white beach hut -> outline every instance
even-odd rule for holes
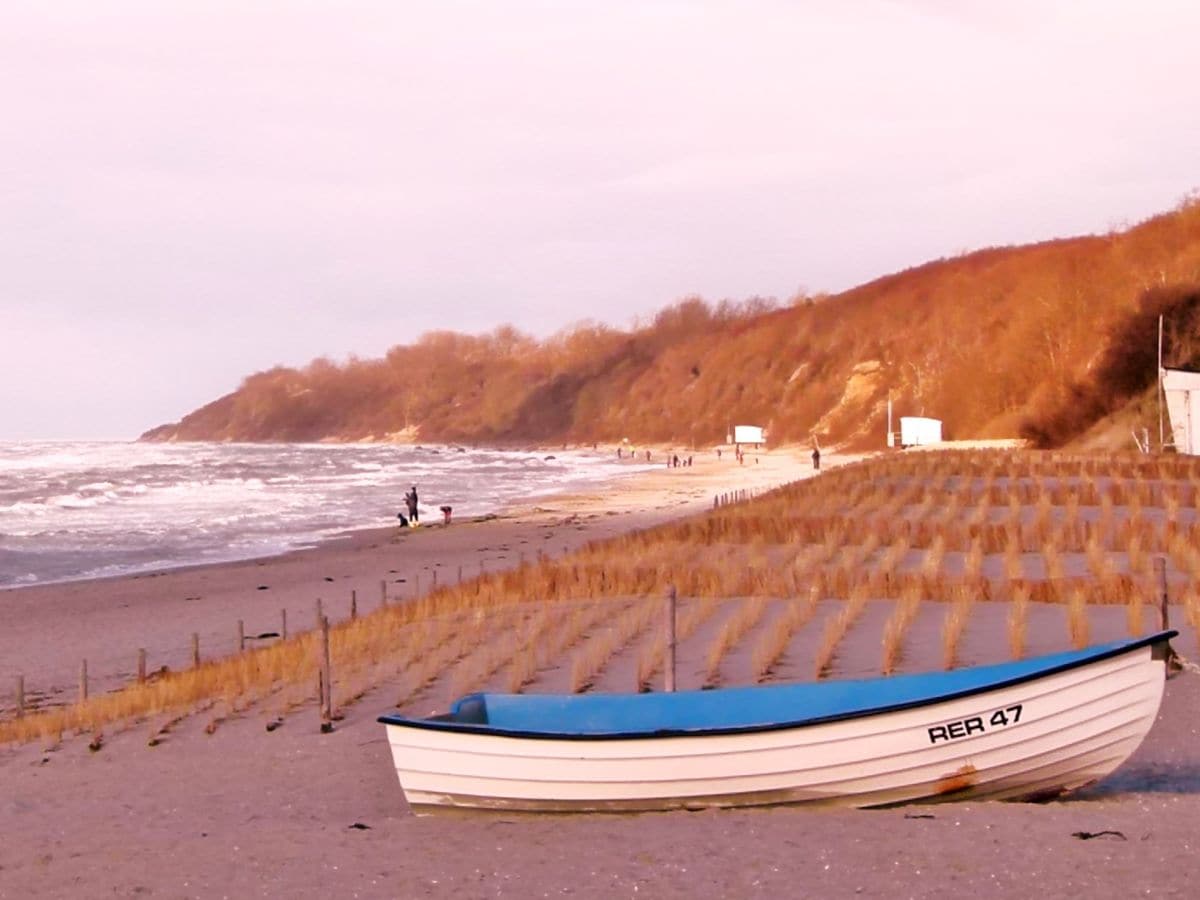
[[[1178,453],[1194,455],[1200,454],[1200,373],[1174,369],[1163,369],[1162,374],[1162,386],[1165,397],[1173,443]]]
[[[733,442],[737,444],[749,444],[760,445],[766,443],[766,434],[764,429],[759,426],[747,425],[735,425],[733,431]]]
[[[900,418],[900,442],[902,447],[919,446],[940,443],[942,439],[942,420],[924,417],[905,416]]]

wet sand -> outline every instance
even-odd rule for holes
[[[455,814],[415,819],[407,810],[376,715],[395,705],[387,684],[349,706],[333,734],[320,735],[314,710],[300,709],[273,732],[263,728],[269,711],[252,709],[205,734],[205,716],[186,717],[148,747],[165,721],[157,719],[106,735],[102,750],[89,753],[86,736],[67,737],[61,745],[0,748],[0,897],[115,896],[221,897],[860,896],[1194,896],[1200,814],[1200,676],[1186,674],[1169,681],[1159,722],[1133,759],[1112,778],[1072,798],[1045,804],[958,803],[877,811],[793,808],[636,815],[544,816]],[[359,533],[314,549],[271,559],[0,593],[0,687],[16,672],[69,698],[83,654],[103,686],[129,678],[139,645],[148,648],[151,669],[186,653],[194,630],[211,653],[231,649],[237,618],[250,634],[277,628],[282,607],[294,629],[309,628],[316,596],[334,616],[344,616],[354,589],[362,612],[375,608],[385,580],[391,602],[400,602],[437,571],[442,581],[517,562],[520,554],[548,553],[708,506],[714,493],[808,474],[807,460],[779,458],[778,471],[715,464],[655,473],[584,496],[553,498],[490,521]],[[845,639],[835,662],[835,675],[877,672],[883,611],[869,608]],[[1007,658],[1001,608],[977,603],[963,641],[967,662]],[[901,668],[936,668],[942,604],[924,603],[904,650]],[[820,610],[795,637],[779,678],[805,680],[828,608]],[[1061,607],[1031,610],[1032,653],[1066,645]],[[720,608],[680,651],[681,688],[700,678],[705,636],[736,601]],[[1096,609],[1092,618],[1096,641],[1122,633],[1124,611]],[[752,635],[722,664],[730,679],[744,678]],[[632,654],[606,672],[616,690],[627,678]],[[1178,646],[1194,659],[1196,638],[1189,630]],[[422,707],[444,705],[445,691],[421,698]]]

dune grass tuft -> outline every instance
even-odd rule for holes
[[[1010,654],[1015,661],[1021,659],[1025,656],[1029,597],[1029,590],[1022,586],[1017,587],[1014,591],[1007,621],[1007,629]]]
[[[968,623],[974,600],[974,592],[962,585],[954,589],[952,601],[943,618],[942,631],[942,664],[944,669],[954,669],[958,664],[958,648]]]

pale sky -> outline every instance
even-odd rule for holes
[[[619,2],[404,2],[6,0],[0,16],[0,438],[130,438],[234,389],[245,375],[278,364],[301,365],[315,357],[376,356],[433,328],[479,333],[505,322],[542,337],[586,318],[625,326],[686,295],[715,299],[841,290],[892,271],[979,247],[1106,231],[1170,209],[1200,184],[1200,5],[1193,2],[871,0],[836,2]]]

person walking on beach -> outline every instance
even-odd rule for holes
[[[813,469],[819,471],[820,469],[820,452],[819,448],[815,444],[812,453]]]
[[[418,495],[416,486],[414,485],[410,492],[406,493],[405,499],[409,514],[409,519],[414,523],[419,522]]]

